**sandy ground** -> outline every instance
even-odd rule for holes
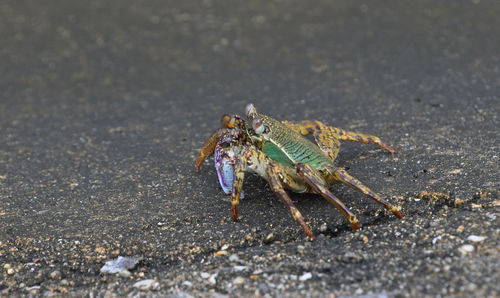
[[[0,9],[0,296],[17,295],[154,295],[174,297],[300,296],[347,297],[488,297],[500,297],[500,160],[500,55],[500,5],[494,1],[240,1],[95,1],[2,1]],[[373,145],[343,143],[337,163],[389,201],[402,206],[405,217],[400,221],[349,187],[339,186],[331,190],[357,214],[363,229],[354,233],[340,213],[317,195],[290,194],[316,235],[315,242],[307,242],[304,233],[262,179],[251,175],[245,182],[245,198],[240,205],[241,221],[232,222],[229,198],[221,191],[211,159],[196,174],[193,163],[203,142],[218,126],[222,113],[244,113],[245,104],[253,102],[259,110],[282,120],[317,119],[331,125],[378,136],[399,150],[394,157]],[[100,272],[105,263],[120,256],[131,257],[139,263],[114,275]]]

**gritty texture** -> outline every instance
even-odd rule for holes
[[[491,0],[423,1],[320,1],[142,1],[132,0],[48,1],[1,1],[0,7],[0,295],[159,295],[173,297],[226,297],[253,296],[420,297],[425,296],[500,297],[500,159],[500,52],[500,2]],[[240,221],[232,222],[229,198],[221,191],[211,160],[195,173],[194,161],[205,139],[218,127],[223,113],[242,113],[250,101],[262,112],[281,120],[317,119],[329,125],[375,135],[399,151],[394,157],[376,146],[343,142],[336,163],[389,201],[402,206],[403,220],[397,219],[354,190],[340,185],[331,190],[357,215],[363,230],[353,233],[343,216],[318,195],[289,194],[317,237],[314,242],[306,242],[304,233],[262,179],[249,175],[244,184],[245,197],[240,203]],[[102,265],[121,256],[141,259],[134,268],[115,274],[100,274]]]

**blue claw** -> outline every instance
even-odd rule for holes
[[[234,166],[228,157],[223,155],[221,144],[217,144],[215,149],[214,156],[215,166],[219,181],[220,184],[223,190],[226,194],[232,194],[232,189],[234,178]],[[244,198],[244,194],[242,190],[240,198]]]

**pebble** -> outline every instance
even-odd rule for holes
[[[132,274],[129,270],[125,269],[119,272],[120,277],[121,276],[124,277],[128,277],[132,275]]]
[[[107,261],[103,267],[100,270],[101,273],[119,273],[123,271],[123,270],[132,269],[141,261],[141,258],[124,257],[120,256],[118,258],[113,260]]]
[[[263,242],[266,244],[270,244],[274,241],[275,237],[274,233],[269,233],[271,234],[268,234],[265,238]]]
[[[216,284],[216,280],[215,278],[217,275],[217,273],[213,274],[210,274],[206,272],[201,272],[200,275],[203,279],[207,279],[209,283],[209,284],[214,285]]]
[[[268,285],[264,283],[260,283],[258,287],[260,288],[258,289],[264,292],[268,292],[269,290],[269,289]]]
[[[297,248],[297,252],[300,254],[304,254],[305,248],[303,245],[298,245]]]
[[[61,277],[61,272],[58,270],[54,270],[56,271],[51,272],[49,276],[50,279],[55,280],[59,280]]]
[[[239,255],[233,254],[229,256],[229,261],[233,262],[237,262],[241,261],[239,257],[237,256]]]
[[[27,291],[33,291],[40,290],[41,286],[37,286],[39,285],[35,286],[27,287],[24,289]]]
[[[200,275],[203,279],[208,279],[210,276],[210,274],[206,272],[201,272]]]
[[[474,251],[474,246],[469,244],[465,244],[467,245],[462,245],[458,250],[463,256]]]
[[[209,284],[214,285],[216,284],[216,280],[215,278],[217,275],[217,273],[210,275],[210,278],[208,280]]]
[[[467,240],[473,242],[480,242],[486,239],[488,237],[482,236],[471,235],[467,237]]]
[[[245,283],[245,279],[242,277],[239,276],[235,278],[232,283],[234,285],[241,285]]]
[[[248,266],[244,266],[240,265],[241,266],[234,266],[233,269],[235,271],[241,271],[245,270],[249,268]]]
[[[301,281],[305,281],[308,280],[312,278],[312,274],[309,272],[307,272],[305,273],[299,277],[300,282]]]
[[[152,279],[145,279],[147,280],[142,280],[137,282],[132,286],[136,288],[137,288],[140,290],[155,290],[159,289],[159,284],[156,280]]]
[[[328,225],[325,223],[324,223],[319,227],[319,231],[322,232],[326,232],[328,229]]]

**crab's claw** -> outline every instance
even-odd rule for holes
[[[214,159],[216,171],[218,176],[219,182],[223,190],[227,194],[231,194],[234,180],[234,165],[231,160],[231,156],[232,152],[225,152],[220,143],[216,147],[214,153]],[[243,190],[240,197],[243,198]]]

